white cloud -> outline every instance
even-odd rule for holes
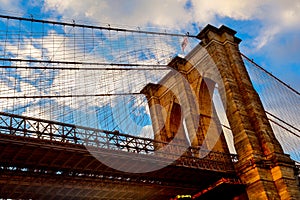
[[[153,129],[152,125],[146,125],[148,126],[144,126],[140,132],[138,136],[141,137],[149,138],[154,139],[154,136]]]
[[[212,0],[208,1],[202,0],[192,0],[192,2],[194,6],[194,11],[193,9],[195,20],[205,24],[208,23],[212,22],[216,22],[216,17],[218,16],[223,17],[227,17],[238,20],[247,20],[255,18],[255,14],[256,14],[260,12],[259,8],[262,3],[260,2],[264,2],[266,1],[253,0],[249,1],[249,0],[244,1],[236,0],[230,0],[226,1],[218,0]]]
[[[15,12],[20,12],[21,10],[20,4],[21,0],[13,0],[15,1],[7,0],[0,0],[0,9],[2,9],[6,11],[12,11],[12,7],[14,11]]]
[[[258,31],[258,38],[255,40],[261,42],[256,43],[257,47],[260,48],[265,45],[274,38],[277,33],[298,29],[299,31],[300,21],[300,2],[297,0],[279,1],[281,0],[267,0],[263,1],[259,0],[245,0],[247,1],[231,0],[227,1],[217,0],[206,1],[192,0],[194,7],[194,20],[195,20],[204,25],[208,23],[222,23],[222,18],[227,17],[236,20],[259,20],[260,25],[258,24],[255,30],[248,30],[251,31]]]
[[[53,30],[48,31],[43,37],[30,39],[22,36],[18,41],[7,41],[5,46],[7,53],[11,54],[13,58],[58,61],[81,61],[99,63],[117,62],[134,63],[155,63],[159,60],[167,64],[170,53],[177,52],[168,40],[163,40],[159,37],[151,37],[151,40],[141,40],[138,45],[135,45],[136,39],[132,39],[132,35],[128,36],[111,32],[110,42],[100,42],[101,38],[93,37],[93,43],[91,43],[90,35],[86,35],[89,42],[84,45],[89,47],[86,49],[79,45],[83,43],[80,39],[83,35],[77,30],[68,29],[63,32],[57,32]],[[154,81],[164,74],[156,71],[147,72],[143,71],[115,71],[63,70],[46,70],[17,69],[8,76],[20,76],[22,80],[19,85],[21,92],[16,92],[13,88],[1,87],[6,93],[1,91],[3,96],[9,93],[18,96],[32,96],[45,95],[49,96],[66,95],[87,95],[137,92],[149,81]],[[11,100],[3,104],[4,108],[17,109],[16,105],[25,107],[21,111],[24,115],[53,120],[60,120],[67,112],[73,112],[73,117],[77,124],[93,127],[97,126],[96,117],[96,112],[92,109],[95,105],[101,107],[109,102],[111,107],[117,107],[119,113],[122,110],[116,106],[123,108],[125,102],[116,102],[119,97],[109,97],[107,98],[91,97],[85,98],[64,98],[42,99],[38,98],[34,99],[19,99],[18,102]],[[95,68],[100,67],[112,67],[92,65],[87,66],[75,65],[59,65],[48,63],[47,67],[55,66],[62,67],[76,67],[80,68],[89,67]],[[110,56],[112,60],[106,62],[107,51],[110,47],[109,44],[116,46]],[[133,133],[139,133],[143,126],[130,127]],[[73,41],[72,31],[76,31],[77,43],[74,45]],[[28,67],[41,67],[40,63],[30,63]],[[139,54],[143,47],[147,47],[147,52],[143,52],[142,57]],[[21,63],[17,62],[11,64],[26,66],[27,63]],[[119,43],[123,43],[126,39],[126,45],[119,47]],[[44,84],[48,80],[51,85]],[[130,123],[123,122],[126,127]],[[107,37],[104,32],[101,37]],[[127,116],[129,111],[122,116]],[[180,48],[180,41],[178,45]]]
[[[280,29],[278,26],[273,26],[275,27],[271,27],[266,31],[267,30],[262,30],[258,37],[254,39],[253,43],[256,48],[256,50],[260,49],[266,45],[275,38],[278,33],[279,33]]]
[[[100,0],[96,1],[92,0],[83,1],[71,0],[45,0],[44,9],[54,11],[67,18],[81,19],[113,24],[118,24],[136,26],[147,26],[151,25],[174,28],[183,28],[187,27],[193,22],[197,22],[200,26],[204,26],[209,23],[218,24],[222,23],[223,18],[230,18],[236,20],[260,20],[255,30],[248,31],[257,31],[257,36],[255,43],[257,49],[261,48],[274,38],[279,33],[289,30],[299,30],[300,24],[300,2],[297,0],[289,0],[285,1],[275,0],[247,0],[243,1],[237,0],[230,0],[226,1],[220,0],[191,0],[192,7],[186,9],[187,0],[167,0],[163,1],[157,0],[150,1],[146,0],[136,0],[126,1],[118,0],[114,1],[106,0]]]
[[[35,95],[39,95],[40,93],[37,89],[30,84],[24,82],[20,82],[13,77],[9,77],[9,81],[7,82],[4,80],[0,80],[0,97],[2,97],[0,100],[0,110],[3,111],[7,109],[18,108],[24,108],[29,104],[35,102],[35,100],[33,99],[27,99],[27,100],[20,98],[5,98],[8,97],[18,96]],[[13,89],[18,87],[19,85],[20,89],[21,90]]]
[[[66,18],[78,20],[92,21],[95,25],[97,21],[114,25],[147,26],[151,25],[156,26],[172,28],[184,28],[189,26],[193,21],[204,27],[207,23],[219,24],[224,23],[223,19],[228,18],[236,20],[249,21],[258,22],[247,32],[255,32],[250,35],[257,35],[249,44],[250,48],[254,48],[254,53],[257,52],[266,54],[266,48],[268,55],[272,55],[276,59],[280,58],[288,60],[290,57],[299,63],[298,59],[299,41],[298,37],[289,38],[291,41],[283,44],[281,39],[286,33],[288,38],[291,32],[294,33],[300,30],[300,2],[297,0],[289,0],[285,1],[275,0],[230,0],[226,1],[222,0],[191,0],[193,6],[187,9],[185,6],[188,0],[167,0],[163,1],[157,0],[133,0],[129,1],[119,0],[87,0],[83,1],[73,0],[44,0],[44,10],[56,15],[61,15]],[[79,75],[68,71],[63,71],[60,75],[56,77],[53,84],[55,87],[51,88],[50,94],[68,94],[70,93],[77,94],[82,92],[75,86],[84,83],[86,88],[92,84],[93,79],[83,80],[77,80],[72,83],[67,78],[71,79]],[[56,60],[60,60],[64,58],[63,51],[57,51],[64,47],[68,48],[72,46],[72,41],[70,41],[63,36],[53,31],[43,38],[44,45],[48,58],[54,58]],[[95,91],[91,91],[91,87],[85,92],[95,92],[100,93],[108,91],[116,91],[122,83],[122,78],[132,82],[138,77],[123,73],[117,79],[113,84],[99,84]],[[154,50],[155,58],[151,62],[155,60],[162,60],[166,59],[165,55],[170,55],[164,50],[171,51],[175,51],[169,44],[159,41],[161,46],[149,46],[151,50]],[[17,54],[21,59],[30,52],[33,58],[40,58],[42,53],[35,45],[28,45],[21,48],[22,54]],[[1,9],[19,8],[20,1],[0,0]],[[132,55],[125,54],[130,49],[124,49],[116,52],[113,56],[122,55],[126,56],[127,62],[133,62],[141,61]],[[86,77],[103,77],[107,75],[85,72]],[[15,52],[18,50],[14,44],[7,44],[8,51]],[[68,51],[69,55],[76,53],[77,57],[82,59],[84,52],[78,51],[74,52]],[[93,60],[103,61],[104,57],[91,58],[86,55],[85,60]],[[30,74],[21,71],[20,73],[23,77],[38,76],[35,74]],[[136,48],[142,47],[145,43],[131,44]],[[101,41],[96,41],[104,48],[106,44]],[[121,39],[118,37],[114,37],[111,41]],[[67,102],[62,101],[61,104],[68,105]],[[53,39],[55,39],[55,46],[53,46]],[[69,106],[76,107],[76,103]],[[114,77],[112,73],[107,76]],[[38,39],[34,42],[41,43]],[[146,81],[150,78],[145,76]]]
[[[150,1],[136,0],[125,1],[121,0],[97,0],[99,1],[91,0],[82,1],[72,0],[45,0],[45,10],[54,10],[65,17],[70,18],[98,21],[113,24],[118,24],[134,26],[140,26],[152,24],[156,26],[173,27],[179,27],[182,22],[191,20],[191,15],[184,7],[187,1],[188,0],[164,0],[166,1],[154,0]]]

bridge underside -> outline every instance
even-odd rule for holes
[[[169,199],[179,194],[187,194],[192,195],[204,190],[215,183],[222,178],[236,179],[234,172],[222,171],[203,169],[203,161],[193,159],[180,158],[172,164],[155,171],[146,173],[128,173],[115,170],[105,165],[93,157],[83,145],[57,142],[4,134],[0,134],[0,157],[1,163],[0,186],[0,196],[4,198],[41,199],[148,199]],[[100,149],[101,153],[105,162],[109,161],[115,165],[124,165],[132,168],[131,170],[139,170],[148,166],[150,161],[154,165],[164,165],[164,160],[155,159],[148,155],[144,155],[133,153]],[[212,165],[215,163],[211,162],[204,165]],[[220,193],[225,193],[223,189]],[[198,165],[194,163],[199,161]]]

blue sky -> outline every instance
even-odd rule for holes
[[[50,19],[56,21],[72,22],[105,26],[128,28],[132,29],[153,30],[167,32],[197,35],[202,28],[209,24],[217,26],[225,25],[237,31],[237,36],[243,40],[240,46],[242,52],[279,78],[300,92],[300,59],[299,55],[300,43],[300,2],[296,0],[226,0],[121,0],[46,0],[42,1],[32,0],[0,0],[0,14],[6,15],[40,19]],[[45,115],[61,116],[62,118],[43,116],[47,119],[53,119],[78,124],[74,118],[81,118],[85,117],[92,126],[96,124],[91,118],[97,119],[101,122],[98,128],[108,129],[113,128],[124,122],[123,126],[116,128],[121,131],[125,130],[134,120],[137,126],[129,128],[130,132],[139,132],[144,128],[146,133],[151,123],[143,100],[126,99],[128,107],[122,107],[124,103],[115,102],[95,99],[106,103],[86,105],[86,109],[81,109],[85,99],[80,99],[74,104],[66,99],[55,100],[51,99],[33,99],[22,102],[12,102],[13,109],[18,109],[21,113],[35,115],[38,110]],[[76,84],[71,83],[66,77],[73,79],[79,76],[77,73],[65,72],[56,73],[51,71],[32,70],[32,74],[16,73],[12,76],[14,69],[6,69],[5,73],[0,74],[0,82],[5,82],[7,88],[1,86],[1,95],[10,94],[13,87],[15,95],[62,94],[69,94],[70,87],[76,92],[70,94],[80,94],[82,88],[77,88]],[[146,42],[135,43],[135,39],[142,39],[135,35],[130,36],[125,33],[111,37],[110,41],[106,40],[106,36],[100,31],[94,33],[100,41],[98,46],[94,46],[91,40],[85,43],[84,52],[70,52],[87,59],[89,55],[83,55],[86,50],[99,55],[93,58],[99,62],[113,61],[126,62],[132,59],[139,62],[146,60],[157,60],[164,59],[170,52],[156,51]],[[133,90],[137,86],[142,86],[147,81],[153,81],[152,73],[145,74],[137,72],[133,74],[119,73],[119,78],[114,85],[106,85],[105,81],[99,81],[99,85],[85,90],[93,94],[93,89],[101,91],[101,87],[106,88],[110,91],[119,92],[113,90],[124,83],[120,81],[125,78],[127,82],[123,89]],[[45,44],[55,38],[58,44],[64,44],[73,48],[72,41],[67,39],[67,33],[71,32],[71,28],[64,30],[62,26],[44,26],[45,30],[41,31],[41,26],[35,26],[35,32],[49,32],[41,37],[36,39],[36,44],[41,44],[41,39]],[[50,48],[45,47],[47,52],[41,52],[37,45],[29,48],[24,48],[24,55],[28,54],[30,49],[30,59],[38,59],[47,54],[58,60],[63,59],[62,55],[53,52],[61,47],[54,45]],[[173,39],[162,44],[165,49],[176,51],[180,50],[180,42],[175,40],[179,45],[174,50],[171,46]],[[119,47],[118,52],[106,51],[102,49],[112,49],[112,43],[115,45],[124,46],[125,50]],[[114,77],[114,73],[107,72],[97,75],[103,77]],[[50,92],[46,87],[60,85],[66,85],[65,89],[52,87]],[[87,87],[93,84],[94,79],[84,80]],[[5,20],[0,22],[2,31],[5,30]],[[26,22],[28,27],[21,30],[30,31],[30,23]],[[136,49],[147,50],[137,55]],[[298,113],[295,108],[295,118],[297,123]],[[125,114],[130,116],[125,119],[119,117]],[[91,75],[90,72],[85,72],[87,77]],[[12,45],[10,54],[15,49]],[[0,52],[4,48],[0,46]],[[152,37],[154,41],[158,38]],[[129,111],[131,108],[134,112]],[[96,113],[88,114],[95,111]]]
[[[182,33],[198,34],[201,29],[208,24],[218,26],[225,24],[238,32],[237,36],[243,40],[240,46],[243,53],[297,90],[300,91],[300,59],[298,55],[300,46],[300,12],[300,2],[296,0],[289,0],[285,1],[271,0],[260,1],[256,0],[246,0],[242,1],[234,0],[225,1],[217,0],[206,1],[196,0],[154,0],[150,1],[146,0],[87,0],[83,1],[73,0],[48,0],[40,1],[32,0],[28,1],[22,0],[11,1],[7,0],[0,0],[0,11],[3,15],[20,16],[28,18],[45,19],[90,24],[102,26],[109,24],[113,27],[126,27],[132,29],[139,27],[144,30],[153,30]],[[1,73],[2,80],[6,82],[8,87],[15,87],[15,92],[22,93],[20,82],[34,87],[42,84],[46,87],[52,85],[58,75],[54,72],[35,70],[33,74],[37,77],[33,79],[27,75],[16,73],[13,78]],[[86,50],[102,54],[100,61],[115,59],[123,60],[130,59],[112,52],[101,50],[105,49],[111,49],[110,45],[111,41],[105,41],[105,37],[102,32],[94,33],[99,37],[104,48],[94,47],[91,41],[85,43]],[[28,26],[25,31],[36,28],[35,32],[49,31],[42,39],[44,41],[50,41],[52,37],[56,37],[58,44],[67,39],[62,36],[72,30],[63,30],[63,26],[44,26],[42,31],[41,26],[30,27],[30,21],[21,25]],[[56,59],[60,59],[59,53],[53,53],[60,46],[49,48],[45,54],[36,46],[23,50],[25,54],[30,52],[31,59],[38,59],[47,53]],[[124,34],[119,37],[116,45],[128,47],[135,40],[128,40],[129,35]],[[159,59],[149,54],[149,59]],[[5,21],[3,21],[2,30],[5,30]],[[73,46],[71,41],[66,45]],[[34,106],[37,102],[29,102]],[[136,54],[134,45],[132,51]],[[15,69],[6,69],[11,72]],[[44,86],[35,88],[39,90]],[[41,43],[41,38],[36,39]],[[125,49],[124,55],[128,54]],[[11,23],[16,27],[19,25]],[[7,54],[12,52],[6,51]],[[48,50],[52,49],[52,53]]]
[[[87,0],[83,1],[73,0],[46,0],[42,1],[32,0],[27,1],[17,0],[13,1],[7,0],[0,0],[0,10],[2,14],[15,15],[27,17],[32,16],[39,19],[44,18],[71,20],[97,24],[105,24],[109,23],[113,26],[144,27],[153,27],[165,29],[170,32],[179,30],[184,33],[189,32],[196,35],[202,27],[209,23],[218,26],[224,24],[234,29],[239,33],[236,35],[242,39],[241,48],[242,52],[283,80],[299,91],[300,89],[300,59],[299,55],[300,41],[300,2],[297,0],[288,0],[284,1],[278,0],[245,0],[241,1],[237,0],[212,0],[208,1],[200,0],[130,0],[125,1],[121,0]]]

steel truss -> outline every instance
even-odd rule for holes
[[[175,163],[175,165],[182,166],[187,166],[202,169],[206,169],[226,172],[230,172],[234,171],[232,163],[237,161],[237,155],[223,153],[221,152],[208,152],[200,149],[200,147],[189,147],[182,156],[182,149],[187,147],[179,145],[173,144],[163,152],[155,153],[154,144],[162,146],[168,145],[168,143],[151,139],[134,136],[120,133],[116,131],[115,132],[79,126],[74,125],[22,116],[0,112],[0,133],[8,135],[20,136],[26,138],[32,138],[46,141],[71,144],[78,144],[93,149],[91,148],[126,152],[144,155],[149,155],[149,159],[159,160],[163,161],[163,159],[172,159],[180,157]],[[195,157],[194,151],[202,155],[204,154],[208,156],[203,158]]]
[[[89,199],[93,198],[97,199],[168,199],[180,191],[192,194],[197,192],[223,177],[236,178],[233,162],[237,161],[237,156],[218,152],[209,152],[206,157],[201,158],[196,156],[195,152],[206,153],[198,148],[189,148],[180,156],[183,147],[179,145],[174,145],[165,152],[156,153],[154,145],[166,145],[166,143],[150,139],[133,136],[120,133],[83,127],[62,123],[4,113],[0,113],[0,189],[0,197],[7,198],[29,198],[50,199],[67,197],[69,199]],[[130,167],[133,171],[142,169],[151,166],[161,166],[161,169],[146,173],[129,173],[116,170],[106,165],[107,162]],[[95,158],[96,153],[102,156],[100,160]],[[122,193],[124,184],[129,187]],[[139,188],[143,188],[143,192],[139,192]]]

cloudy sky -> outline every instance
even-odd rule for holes
[[[300,43],[300,0],[294,0],[179,0],[86,0],[82,1],[78,0],[45,0],[41,1],[35,0],[0,0],[0,12],[2,15],[19,16],[29,18],[58,20],[66,22],[73,22],[93,25],[118,27],[134,29],[153,30],[174,33],[180,33],[184,34],[188,32],[193,35],[197,35],[202,28],[209,24],[216,26],[226,25],[238,32],[237,36],[243,40],[240,46],[242,52],[249,57],[279,78],[300,92],[300,59],[299,55]],[[50,104],[58,107],[62,102],[54,102],[49,101],[36,103],[30,102],[30,109],[27,109],[27,113],[34,113],[35,106]],[[65,80],[66,74],[62,73],[54,79],[55,74],[42,75],[50,77],[49,85],[54,85],[56,80],[70,82]],[[55,35],[55,32],[51,32],[40,41],[45,42],[55,37],[57,41],[68,41],[59,35]],[[30,91],[41,92],[36,90],[36,86],[40,84],[39,82],[32,83],[23,81],[23,87]],[[295,101],[295,104],[291,104],[290,108],[294,110],[295,122],[298,123],[299,103]],[[138,77],[130,76],[133,82],[139,79],[144,84],[144,79],[137,73]],[[30,53],[40,56],[43,52],[35,52],[32,50],[41,51],[32,47]],[[8,83],[6,90],[2,85],[0,90],[10,93],[11,91]],[[54,93],[65,92],[60,88],[52,88]],[[75,109],[63,102],[64,108],[68,110]],[[123,116],[126,109],[118,109],[119,115]],[[149,125],[149,120],[147,117],[142,126]],[[102,112],[113,112],[109,106]],[[53,113],[50,108],[52,106],[44,106],[45,108],[49,107],[50,111],[44,113]],[[21,90],[16,92],[22,96],[24,91]],[[57,47],[49,48],[48,50],[60,49]],[[277,95],[270,100],[279,99]],[[142,104],[138,102],[129,102],[132,104]],[[151,78],[145,76],[145,81]],[[18,77],[11,76],[9,77],[16,79]],[[56,53],[56,59],[60,58]],[[78,115],[82,116],[83,114],[79,112]],[[7,49],[13,52],[13,46],[12,49]],[[101,57],[98,61],[105,58]],[[287,115],[291,116],[290,111]],[[155,58],[160,57],[157,54]],[[21,76],[25,78],[26,74]],[[131,121],[126,124],[132,124]],[[298,100],[298,96],[294,99]],[[129,77],[127,82],[130,82]],[[162,49],[169,49],[165,47]],[[89,85],[88,80],[86,84]],[[64,88],[68,90],[71,88]],[[276,105],[277,108],[281,106]]]
[[[207,1],[201,0],[125,0],[86,0],[82,1],[74,0],[46,0],[42,1],[32,0],[27,1],[17,0],[13,1],[9,0],[0,0],[0,10],[2,14],[16,15],[25,17],[32,16],[36,18],[44,18],[72,20],[97,24],[110,24],[114,26],[145,27],[154,27],[164,29],[170,32],[180,30],[182,33],[189,32],[196,35],[202,27],[209,23],[218,26],[224,24],[234,29],[239,33],[236,35],[242,39],[241,48],[242,52],[283,80],[299,91],[300,89],[300,60],[299,56],[300,40],[300,0],[245,0],[241,1],[237,0],[211,0]]]

